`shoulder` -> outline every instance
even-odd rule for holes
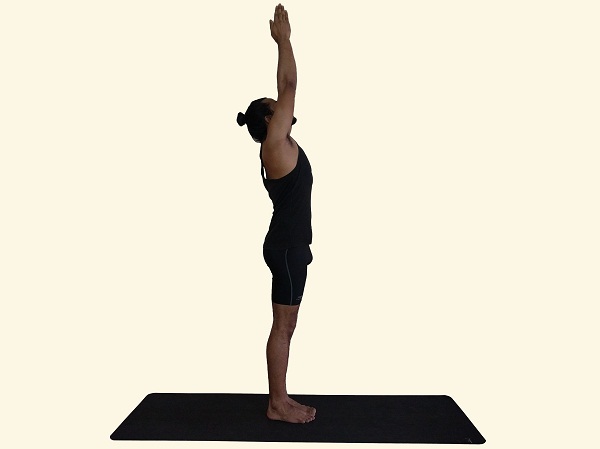
[[[291,136],[287,136],[287,138],[279,140],[265,140],[261,145],[263,157],[274,162],[283,161],[290,159],[296,159],[298,152],[299,146]]]
[[[273,179],[283,177],[294,169],[298,160],[299,150],[299,146],[289,135],[286,139],[275,141],[264,141],[261,146],[262,159],[269,178]]]

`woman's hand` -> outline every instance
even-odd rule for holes
[[[285,40],[289,40],[291,33],[291,29],[288,18],[288,14],[284,7],[280,4],[275,7],[274,17],[274,21],[269,20],[271,32],[271,35],[277,44]]]

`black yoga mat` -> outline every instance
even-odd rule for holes
[[[381,443],[430,443],[481,444],[486,441],[451,397],[443,395],[433,396],[307,395],[291,395],[294,400],[317,408],[316,420],[305,424],[293,424],[270,420],[265,416],[269,397],[264,394],[226,394],[154,393],[146,396],[143,400],[111,435],[112,440],[150,440],[292,442]]]

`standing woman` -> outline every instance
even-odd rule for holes
[[[306,423],[315,419],[316,410],[312,407],[299,404],[288,396],[286,382],[290,343],[296,324],[307,275],[307,266],[312,262],[312,254],[309,246],[312,242],[311,213],[311,193],[313,178],[310,164],[304,151],[290,135],[292,126],[297,121],[293,115],[297,80],[296,66],[290,39],[291,31],[287,10],[280,4],[275,8],[274,21],[269,20],[271,33],[278,47],[277,88],[278,100],[264,97],[254,101],[250,104],[245,114],[238,113],[237,121],[240,126],[246,124],[253,139],[260,144],[261,174],[264,185],[273,203],[273,214],[263,247],[263,256],[272,274],[272,292],[273,322],[267,345],[267,356],[269,392],[268,418],[294,423]]]

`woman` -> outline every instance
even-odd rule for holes
[[[290,39],[291,30],[287,12],[280,3],[275,9],[274,20],[270,22],[271,34],[278,46],[277,99],[263,98],[253,101],[244,114],[238,113],[237,121],[240,126],[246,124],[253,139],[261,144],[260,154],[263,183],[273,203],[273,213],[270,226],[263,245],[263,256],[272,274],[272,290],[273,322],[267,345],[267,357],[269,388],[269,403],[266,416],[271,419],[295,423],[306,423],[315,420],[316,409],[299,404],[288,396],[286,382],[290,343],[296,324],[307,275],[307,267],[313,259],[309,246],[312,242],[311,213],[311,193],[313,178],[310,164],[303,150],[290,135],[292,125],[297,121],[293,115],[297,78],[296,67]]]

